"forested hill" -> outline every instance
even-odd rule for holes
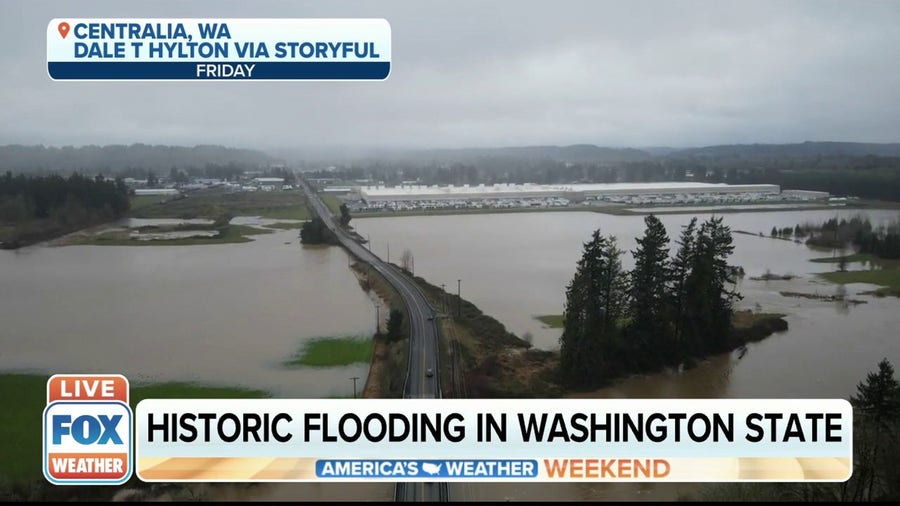
[[[210,165],[236,165],[250,167],[280,162],[261,151],[231,148],[215,145],[199,145],[191,147],[138,144],[126,145],[46,147],[42,146],[8,145],[0,146],[0,174],[7,171],[33,173],[83,171],[87,173],[103,172],[109,175],[127,170],[149,170],[167,172],[173,167],[185,170],[193,168],[200,169]]]
[[[837,156],[854,157],[872,156],[893,157],[900,157],[900,143],[880,143],[828,142],[806,142],[790,144],[743,144],[721,145],[682,149],[665,154],[674,158],[692,157],[703,158],[807,158]]]

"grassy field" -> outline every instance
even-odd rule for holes
[[[191,193],[185,198],[171,200],[163,203],[144,203],[141,207],[132,209],[131,215],[140,218],[180,218],[184,219],[201,218],[215,219],[226,213],[235,216],[259,216],[265,218],[307,220],[309,216],[304,196],[300,191],[286,191],[226,193],[219,191]]]
[[[150,195],[134,196],[134,195],[130,197],[130,209],[132,213],[147,207],[159,205],[171,199],[171,197]]]
[[[303,222],[278,222],[265,225],[265,227],[270,228],[280,229],[284,230],[299,229],[303,226]]]
[[[0,242],[11,239],[14,235],[16,227],[9,225],[0,225]]]
[[[219,229],[219,235],[208,237],[191,237],[170,239],[148,240],[140,240],[130,237],[130,231],[123,231],[111,232],[98,235],[79,235],[66,242],[67,245],[92,245],[115,246],[173,246],[242,243],[252,241],[248,236],[274,233],[274,230],[266,228],[259,228],[247,225],[237,225],[231,224]]]
[[[322,193],[324,194],[320,194],[320,197],[332,213],[336,215],[340,215],[340,209],[341,201],[335,195]]]
[[[833,257],[827,257],[811,259],[810,261],[818,263],[839,263],[843,260],[849,263],[865,263],[879,268],[894,269],[900,268],[900,260],[896,259],[883,259],[871,254],[861,253],[858,253],[849,255]]]
[[[895,296],[900,297],[900,269],[874,269],[872,270],[860,270],[840,272],[831,272],[819,274],[819,276],[828,281],[834,283],[842,284],[855,283],[863,283],[874,284],[882,287],[869,293],[878,296]]]
[[[311,341],[293,358],[284,364],[290,366],[314,366],[318,367],[347,365],[355,363],[368,363],[371,359],[374,342],[370,337],[350,337],[328,338],[319,338]]]
[[[26,374],[0,374],[0,397],[4,400],[5,406],[0,412],[0,436],[3,442],[2,458],[0,458],[0,480],[20,481],[43,480],[41,468],[42,454],[42,414],[46,404],[46,383],[49,376]],[[206,386],[183,383],[163,383],[140,386],[133,385],[131,389],[131,403],[133,408],[141,399],[154,398],[260,398],[269,396],[266,392],[239,388]]]
[[[551,328],[564,328],[564,315],[560,314],[556,314],[554,315],[545,315],[535,316],[534,318],[540,321],[545,325]]]

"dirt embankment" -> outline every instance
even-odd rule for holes
[[[387,320],[392,310],[398,310],[403,314],[404,322],[408,322],[403,303],[399,295],[386,280],[367,264],[356,262],[350,266],[359,281],[361,288],[369,294],[379,313],[379,322],[374,341],[374,346],[370,368],[362,393],[363,398],[402,398],[408,358],[408,331],[404,338],[396,341],[389,341],[385,336]]]
[[[559,396],[560,391],[554,380],[558,362],[558,354],[531,348],[530,344],[507,330],[503,324],[483,312],[472,303],[431,284],[419,277],[413,277],[437,312],[441,334],[441,383],[445,397],[509,398],[538,398]]]

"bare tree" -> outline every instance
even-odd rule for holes
[[[414,257],[412,253],[409,249],[405,249],[400,259],[402,269],[414,274]]]

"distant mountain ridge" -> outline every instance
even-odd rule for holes
[[[743,144],[721,145],[682,149],[670,153],[665,156],[678,157],[804,157],[827,156],[900,156],[900,143],[867,143],[845,142],[818,142],[808,141],[803,143],[781,144]]]
[[[489,157],[539,159],[549,159],[568,162],[587,162],[591,161],[612,162],[624,162],[644,160],[651,158],[650,154],[639,149],[631,148],[619,148],[603,147],[591,144],[576,144],[564,146],[531,146],[484,148],[432,149],[412,151],[410,155],[422,157],[467,159]]]
[[[98,145],[56,147],[15,145],[0,146],[0,172],[10,171],[17,172],[47,172],[56,171],[67,172],[81,170],[92,172],[99,171],[115,172],[125,169],[142,169],[168,172],[173,166],[180,169],[195,168],[202,168],[208,165],[223,165],[234,164],[252,166],[276,163],[281,161],[261,151],[226,147],[217,145],[197,145],[192,147],[137,144],[96,146]]]
[[[891,157],[900,156],[900,143],[813,142],[808,141],[801,143],[779,144],[737,144],[684,148],[677,148],[661,146],[636,148],[619,148],[605,147],[589,144],[506,147],[413,150],[397,153],[395,157],[422,160],[433,159],[440,160],[471,161],[480,158],[497,158],[559,161],[564,162],[605,162],[620,163],[664,159],[703,158],[755,158],[790,157],[803,158],[825,156],[887,156]]]
[[[308,157],[322,161],[340,162],[365,160],[398,161],[428,164],[432,162],[452,163],[459,162],[476,164],[480,161],[505,160],[510,163],[521,161],[540,163],[545,160],[568,163],[628,164],[632,162],[703,159],[736,160],[831,157],[835,156],[858,157],[869,156],[900,157],[900,143],[809,142],[786,144],[735,144],[685,148],[659,147],[632,148],[606,147],[588,144],[474,148],[456,148],[401,150],[372,150],[336,149],[325,151],[316,148],[283,150],[274,150],[275,156],[259,150],[232,148],[219,145],[174,146],[145,144],[67,147],[11,145],[0,146],[0,172],[68,172],[77,171],[114,173],[126,170],[151,170],[167,173],[173,166],[181,170],[213,166],[236,165],[242,167],[254,167],[285,163],[285,159],[300,161]]]

